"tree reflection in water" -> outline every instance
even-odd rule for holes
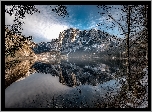
[[[33,65],[35,61],[33,60],[12,60],[14,61],[6,62],[5,65],[5,88],[6,88],[12,84],[14,82],[22,78],[26,77],[32,73],[33,72],[35,71],[32,69],[30,69],[32,65]]]

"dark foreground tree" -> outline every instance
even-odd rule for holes
[[[142,31],[142,33],[147,32],[148,30],[147,24],[148,22],[148,15],[147,17],[148,11],[148,6],[146,5],[121,5],[120,7],[116,6],[104,5],[98,5],[97,7],[103,10],[103,12],[99,14],[101,14],[101,16],[105,16],[107,20],[112,19],[112,25],[107,27],[107,29],[112,29],[116,28],[117,25],[120,30],[121,28],[120,33],[121,31],[123,36],[124,35],[126,42],[126,49],[125,53],[127,57],[126,58],[126,62],[128,78],[128,81],[130,81],[130,68],[131,70],[130,63],[130,55],[132,51],[130,53],[130,49],[135,43],[140,40],[140,43],[147,40],[148,36],[146,35],[141,37],[140,34],[138,38],[135,38],[135,41],[131,42],[134,36],[138,35],[138,32]],[[112,13],[111,13],[113,8],[117,8],[120,14],[123,14],[119,16],[118,15],[119,19],[114,18]],[[100,23],[99,22],[98,26],[104,25]],[[147,58],[147,54],[148,50],[146,50],[146,56]],[[129,84],[129,90],[131,88]],[[146,49],[148,47],[147,45]],[[130,82],[128,82],[129,83],[130,85]]]

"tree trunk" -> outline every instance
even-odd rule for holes
[[[145,5],[145,24],[144,22],[146,29],[146,42],[148,39],[148,14],[147,16],[148,12],[148,5]],[[146,60],[148,60],[148,45],[147,43],[146,50]]]
[[[128,6],[128,11],[127,18],[128,32],[126,36],[127,44],[127,50],[126,48],[127,52],[127,63],[126,61],[127,68],[128,82],[129,88],[128,86],[129,92],[131,90],[131,86],[130,79],[131,81],[130,74],[130,63],[129,50],[129,43],[130,29],[130,6]]]

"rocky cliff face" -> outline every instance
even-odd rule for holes
[[[99,30],[92,29],[88,31],[87,30],[81,31],[77,29],[69,28],[71,29],[64,30],[64,31],[60,33],[59,37],[59,41],[61,45],[61,53],[66,54],[73,52],[81,51],[86,52],[101,52],[106,50],[110,48],[111,47],[116,47],[121,44],[119,43],[123,40],[121,39],[116,37],[109,34],[105,32],[103,32]]]
[[[123,39],[118,38],[109,34],[105,32],[103,32],[99,30],[92,29],[87,31],[88,30],[81,31],[78,29],[71,28],[66,30],[65,30],[62,32],[60,32],[58,39],[52,39],[52,41],[50,42],[42,42],[37,44],[33,49],[36,54],[38,54],[46,52],[50,52],[53,50],[60,51],[62,55],[63,54],[71,54],[76,52],[76,53],[80,52],[87,53],[94,53],[92,52],[100,53],[109,49],[112,47],[115,48],[119,46]]]

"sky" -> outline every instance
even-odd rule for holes
[[[113,19],[112,21],[112,19],[105,20],[109,17],[107,15],[108,13],[111,14],[117,21],[119,18],[120,14],[123,14],[116,8],[121,7],[119,6],[113,6],[117,9],[113,8],[108,12],[103,16],[102,16],[97,12],[106,12],[101,9],[102,8],[97,8],[97,6],[95,5],[66,5],[67,7],[67,12],[69,13],[69,17],[65,17],[65,18],[62,17],[57,15],[51,10],[50,5],[36,5],[36,7],[39,11],[40,9],[40,13],[35,13],[32,15],[26,14],[24,19],[20,21],[24,21],[23,29],[22,34],[26,36],[32,36],[35,43],[46,42],[52,41],[50,40],[58,38],[60,32],[61,32],[69,28],[75,28],[81,30],[87,30],[94,29],[104,31],[116,36],[121,37],[125,37],[122,35],[120,35],[122,32],[120,28],[115,24],[116,25],[113,29],[107,28],[109,29],[105,28],[108,26],[109,28],[112,24]],[[14,15],[11,16],[6,13],[5,14],[5,25],[9,25],[13,24]],[[99,26],[96,25],[99,23],[103,23],[103,25],[99,27]],[[4,8],[8,8],[11,6],[7,6]]]

